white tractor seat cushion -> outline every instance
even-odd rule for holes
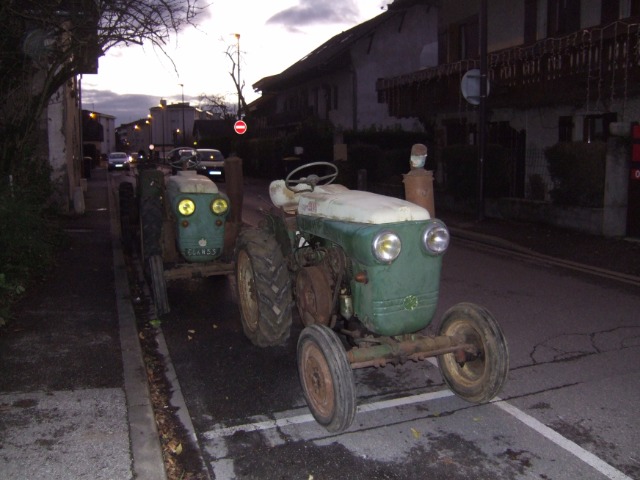
[[[276,180],[270,184],[270,196],[272,201],[277,207],[282,208],[289,213],[297,213],[303,215],[314,216],[343,221],[371,224],[381,224],[398,222],[427,220],[431,217],[426,209],[410,202],[400,199],[363,191],[350,190],[343,186],[335,184],[318,186],[312,191],[293,192],[285,187],[284,180]],[[308,187],[299,184],[298,189],[302,190]]]

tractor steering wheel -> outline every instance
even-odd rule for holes
[[[311,162],[313,163],[306,164],[296,168],[288,174],[285,180],[285,186],[290,190],[297,193],[304,191],[313,191],[316,185],[327,185],[332,183],[337,177],[339,172],[337,167],[335,164],[328,162]],[[307,177],[301,177],[297,179],[291,179],[294,175],[303,170],[318,166],[329,167],[334,171],[324,176],[319,176],[315,174],[312,174]],[[293,187],[301,183],[309,186],[309,189],[301,190],[294,190]]]
[[[197,154],[192,155],[183,156],[178,159],[169,162],[172,167],[177,170],[191,170],[196,168],[200,163],[200,159]]]

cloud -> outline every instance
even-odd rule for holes
[[[82,96],[83,109],[90,110],[103,114],[111,115],[116,117],[116,125],[132,122],[147,116],[150,108],[159,104],[159,97],[155,96],[140,94],[126,94],[122,95],[109,91],[83,89]]]
[[[299,0],[299,5],[283,10],[270,17],[266,23],[282,25],[289,30],[294,31],[298,31],[299,27],[328,24],[356,24],[359,19],[359,10],[354,0],[343,0],[340,2],[328,2],[325,0]]]

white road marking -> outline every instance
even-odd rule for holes
[[[632,480],[631,478],[596,456],[524,412],[499,398],[495,398],[491,403],[541,435],[567,451],[583,462],[589,465],[611,480]],[[220,439],[234,434],[241,431],[249,432],[260,431],[313,422],[315,421],[311,414],[303,414],[293,416],[226,427],[221,426],[204,433],[203,436],[208,440]],[[452,396],[453,392],[449,390],[440,391],[403,397],[360,405],[357,409],[358,413],[370,412],[431,401]]]
[[[303,414],[290,417],[286,417],[273,420],[268,420],[228,427],[223,427],[215,428],[203,434],[206,439],[212,439],[230,436],[240,431],[251,432],[283,427],[299,424],[314,422],[315,420],[311,414]],[[446,390],[441,391],[410,396],[370,403],[358,406],[357,411],[359,413],[369,412],[406,405],[431,401],[441,398],[449,397],[454,395],[452,391]]]
[[[499,398],[495,398],[492,402],[499,408],[508,413],[538,433],[575,456],[580,460],[589,465],[610,479],[615,480],[633,480],[626,475],[591,453],[531,416],[525,413],[512,405],[500,400]]]

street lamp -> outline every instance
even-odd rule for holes
[[[146,125],[147,125],[149,137],[149,145],[153,144],[153,127],[152,118],[153,118],[151,114],[147,114],[147,120],[145,120]]]
[[[162,110],[162,155],[163,159],[165,158],[166,150],[165,131],[166,133],[166,103],[167,103],[165,99],[161,99],[160,102],[160,106]]]
[[[182,92],[182,101],[181,105],[182,113],[182,144],[184,145],[186,144],[186,140],[185,119],[185,113],[184,92],[184,84],[180,83],[179,86],[181,86]]]

